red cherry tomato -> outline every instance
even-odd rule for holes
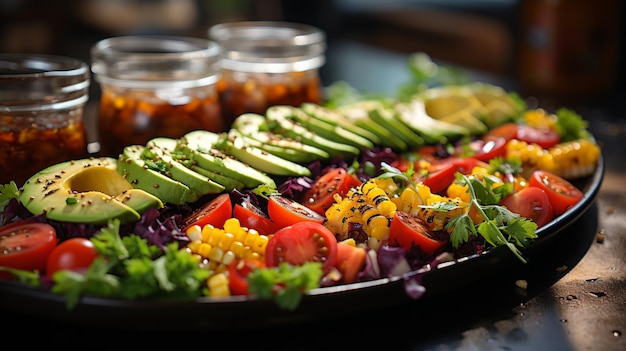
[[[228,265],[229,288],[232,295],[248,295],[248,275],[256,269],[263,268],[265,267],[265,262],[255,259],[237,259]]]
[[[324,272],[328,272],[334,266],[337,258],[337,241],[335,235],[327,228],[322,224],[310,221],[304,221],[282,228],[269,238],[266,248],[265,258],[267,267],[275,267],[284,262],[294,265],[301,265],[307,262],[321,262]]]
[[[206,224],[210,224],[218,228],[222,228],[226,220],[232,217],[233,209],[232,203],[228,193],[224,193],[216,197],[205,204],[183,220],[183,232],[188,228],[194,225],[198,225],[203,228]]]
[[[516,139],[530,143],[534,143],[539,145],[544,148],[549,148],[559,143],[560,141],[560,136],[556,131],[549,129],[540,129],[532,127],[528,125],[512,123],[506,123],[494,128],[485,134],[485,138],[497,136],[503,137],[507,140]]]
[[[307,207],[292,199],[291,198],[279,195],[271,195],[268,200],[268,213],[271,220],[281,228],[289,226],[299,222],[306,221],[315,222],[321,224],[327,219],[323,216]]]
[[[393,245],[399,245],[408,250],[415,246],[419,246],[425,254],[431,254],[447,243],[447,239],[438,238],[429,230],[428,226],[424,221],[405,212],[400,211],[396,211],[390,225],[389,236],[389,242]]]
[[[499,156],[504,157],[506,153],[506,145],[508,141],[502,136],[492,136],[492,137],[480,139],[470,142],[468,145],[471,151],[471,157],[479,160],[484,162],[488,162],[493,159]]]
[[[546,193],[551,203],[554,216],[557,216],[565,212],[576,204],[584,197],[583,193],[571,183],[565,179],[557,175],[544,170],[538,170],[533,172],[529,180],[529,186],[537,187],[543,189]]]
[[[346,284],[348,284],[356,282],[359,273],[365,264],[367,254],[365,249],[340,242],[337,245],[337,257],[335,267],[342,275],[341,281]]]
[[[320,176],[315,182],[312,187],[303,194],[302,203],[319,214],[324,215],[326,210],[334,203],[334,195],[337,194],[344,196],[351,188],[356,187],[361,184],[357,177],[348,173],[346,169],[341,167],[338,167],[331,170]]]
[[[417,180],[423,182],[423,184],[429,187],[433,193],[439,193],[443,191],[454,181],[456,173],[469,174],[475,166],[484,164],[484,162],[478,160],[470,157],[459,158],[455,157],[451,157],[432,163],[428,170],[427,175]]]
[[[486,133],[483,137],[483,139],[488,139],[494,137],[501,137],[508,141],[517,138],[517,132],[518,124],[511,122],[510,123],[506,123],[493,128]]]
[[[239,220],[241,226],[257,230],[260,234],[267,235],[272,234],[280,228],[278,225],[271,221],[269,217],[259,208],[250,202],[249,201],[245,201],[240,204],[234,204],[233,216]]]
[[[516,139],[530,143],[538,144],[540,146],[546,149],[550,148],[554,146],[560,142],[560,135],[556,131],[547,128],[543,129],[539,129],[526,125],[518,125]]]
[[[49,276],[53,276],[57,272],[63,270],[69,270],[77,272],[82,272],[86,271],[96,258],[98,255],[93,243],[89,239],[77,237],[68,239],[62,242],[54,248],[48,257],[47,262],[46,274]]]
[[[0,227],[0,266],[23,270],[34,271],[36,270],[43,274],[46,270],[46,260],[57,244],[58,239],[55,228],[48,224],[36,222],[29,220],[25,220]],[[2,277],[9,278],[9,275],[2,274]]]
[[[547,194],[543,189],[536,187],[527,187],[516,192],[502,199],[500,204],[506,207],[511,211],[531,220],[535,222],[539,228],[541,227],[549,222],[554,218],[551,204]]]

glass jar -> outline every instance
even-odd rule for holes
[[[217,43],[223,49],[220,64],[222,74],[218,86],[223,118],[229,126],[237,116],[247,112],[264,114],[270,105],[284,105],[299,106],[304,102],[320,103],[322,99],[321,81],[319,75],[319,69],[325,62],[324,52],[326,48],[325,33],[319,29],[309,25],[285,22],[265,21],[246,21],[217,24],[208,29],[209,38]]]
[[[97,124],[101,155],[116,157],[127,145],[142,145],[154,137],[165,137],[178,138],[191,131],[200,129],[218,132],[224,130],[217,93],[216,83],[219,77],[219,69],[217,65],[220,50],[217,44],[206,39],[181,37],[136,36],[125,36],[105,39],[95,44],[91,50],[93,78],[99,83],[101,92]]]
[[[25,54],[0,54],[0,185],[15,181],[19,187],[30,177],[39,171],[51,165],[61,162],[88,156],[87,147],[87,135],[83,119],[84,106],[87,101],[90,82],[89,66],[80,60],[64,56]]]

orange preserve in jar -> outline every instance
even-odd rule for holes
[[[0,59],[0,184],[6,184],[14,180],[19,187],[29,178],[45,168],[57,163],[87,157],[87,136],[83,121],[84,106],[88,99],[88,90],[90,82],[89,68],[84,62],[68,57],[48,55],[22,54],[1,54]]]
[[[269,106],[278,105],[286,105],[299,106],[304,102],[320,103],[322,99],[321,82],[318,69],[325,63],[324,53],[326,48],[325,35],[321,30],[313,26],[295,23],[270,21],[246,21],[217,24],[209,28],[209,37],[222,48],[222,57],[220,61],[221,77],[218,83],[219,95],[224,122],[229,126],[237,116],[249,112],[264,114]]]
[[[225,129],[221,114],[216,84],[220,73],[217,64],[219,57],[219,46],[213,42],[203,39],[179,37],[130,36],[105,39],[92,47],[92,68],[95,78],[100,84],[101,93],[98,116],[98,134],[102,155],[117,156],[125,146],[143,144],[155,137],[165,137],[178,138],[191,131],[200,129],[218,132]]]

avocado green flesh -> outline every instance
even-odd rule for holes
[[[320,136],[333,141],[340,143],[351,145],[359,149],[371,149],[374,145],[371,141],[347,130],[342,127],[325,122],[314,117],[295,107],[289,107],[290,113],[288,117],[293,119],[299,124]]]
[[[172,178],[186,185],[194,191],[198,192],[200,196],[211,194],[221,193],[226,187],[187,167],[181,163],[173,159],[169,153],[171,149],[167,148],[167,145],[176,145],[176,139],[156,138],[147,142],[146,146],[142,155],[152,155],[152,162],[159,162],[162,166],[167,168],[166,174]],[[166,143],[166,147],[162,148],[159,147],[160,143]]]
[[[361,151],[354,146],[337,142],[327,139],[312,132],[293,120],[291,120],[285,115],[289,113],[289,109],[285,109],[284,106],[273,106],[267,109],[267,118],[276,124],[274,132],[299,141],[306,144],[319,148],[327,152],[330,157],[341,156],[339,157],[351,158],[357,156]]]
[[[122,223],[138,220],[143,212],[149,208],[159,208],[164,205],[160,200],[141,190],[135,191],[130,183],[117,172],[117,161],[113,158],[104,157],[75,160],[64,162],[51,166],[37,173],[24,183],[20,196],[20,201],[33,214],[45,213],[48,219],[64,222],[96,224],[104,224],[111,219],[119,219]]]
[[[268,152],[293,162],[304,164],[312,162],[316,160],[327,159],[329,156],[327,152],[321,149],[286,137],[282,135],[273,133],[267,130],[268,126],[264,116],[252,113],[245,113],[236,118],[232,125],[232,128],[248,138],[256,140],[255,146]]]
[[[381,141],[381,145],[387,146],[393,149],[402,151],[408,149],[408,145],[403,140],[396,137],[387,129],[371,119],[369,113],[370,107],[356,103],[351,105],[347,105],[339,108],[338,111],[344,115],[347,119],[352,121],[356,125],[377,135]]]
[[[257,169],[270,174],[285,176],[311,176],[310,170],[303,166],[267,152],[249,143],[249,138],[244,137],[235,130],[231,130],[229,137],[223,139],[215,145],[217,147],[225,153],[234,157],[244,162]]]
[[[399,116],[405,123],[408,127],[420,132],[429,143],[445,143],[456,140],[464,136],[469,136],[470,132],[467,128],[437,120],[427,115],[425,109],[424,103],[419,100],[414,100],[408,103],[396,104],[395,108]]]
[[[159,198],[162,202],[179,205],[198,201],[200,194],[192,190],[186,185],[163,174],[149,168],[141,157],[142,153],[146,146],[141,145],[132,145],[124,148],[123,152],[120,156],[118,164],[118,172],[126,178],[134,188],[139,188]]]
[[[200,167],[195,165],[191,165],[190,167],[193,171],[197,172],[218,183],[223,185],[225,187],[225,191],[230,191],[234,189],[241,189],[245,187],[243,183],[237,180],[209,170]]]
[[[410,147],[415,147],[423,145],[424,141],[423,137],[417,134],[396,116],[395,111],[386,108],[381,106],[370,111],[370,118],[377,123],[383,126],[395,136],[401,139]]]
[[[219,140],[219,135],[208,131],[199,130],[187,133],[179,142],[182,150],[186,155],[200,167],[210,171],[216,172],[240,181],[248,188],[254,188],[261,185],[267,186],[271,188],[276,188],[276,184],[274,180],[266,174],[241,161],[224,154],[224,153],[213,147],[213,143]]]
[[[327,123],[341,127],[368,140],[376,145],[381,143],[380,137],[366,129],[360,127],[354,124],[347,119],[340,113],[334,110],[312,103],[303,103],[300,107],[303,111],[311,116]]]

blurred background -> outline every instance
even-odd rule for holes
[[[327,64],[321,70],[322,82],[329,84],[337,80],[345,80],[361,90],[391,93],[407,75],[406,56],[414,52],[425,52],[438,62],[468,68],[486,77],[492,77],[507,88],[563,103],[606,104],[621,100],[624,94],[624,7],[619,0],[320,0],[313,1],[245,0],[3,0],[0,4],[0,52],[50,53],[72,56],[89,62],[89,49],[97,41],[107,37],[132,34],[169,34],[206,37],[208,27],[216,23],[243,20],[282,20],[312,24],[326,31],[328,38]],[[92,83],[93,97],[97,98],[97,90]]]

